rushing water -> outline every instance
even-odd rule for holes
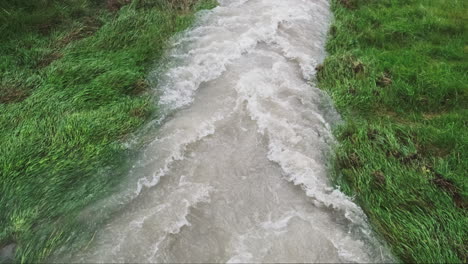
[[[129,174],[125,190],[102,202],[104,207],[120,203],[118,211],[97,234],[87,248],[73,255],[66,261],[85,262],[332,262],[382,262],[392,260],[387,252],[372,235],[360,208],[341,192],[331,186],[327,173],[327,159],[333,139],[329,127],[339,119],[326,95],[311,84],[315,67],[324,57],[324,42],[331,14],[327,0],[223,0],[218,8],[201,14],[195,27],[177,38],[164,70],[159,69],[155,75],[160,81],[156,88],[162,110],[167,117]]]

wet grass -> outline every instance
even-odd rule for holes
[[[157,115],[157,110],[150,98],[145,79],[148,69],[163,54],[168,38],[191,25],[196,10],[215,7],[215,0],[202,1],[117,1],[73,0],[60,1],[48,0],[33,1],[13,0],[0,2],[0,139],[0,247],[13,243],[17,245],[15,261],[28,262],[42,262],[59,247],[90,238],[94,225],[76,217],[81,208],[106,194],[119,180],[125,169],[125,157],[130,153],[122,144],[128,134],[134,131],[146,121],[150,115]]]
[[[367,214],[374,228],[389,244],[395,255],[406,263],[468,263],[467,179],[468,155],[467,105],[468,63],[467,50],[468,1],[422,0],[333,0],[335,20],[330,30],[327,48],[329,56],[318,70],[319,86],[330,94],[346,122],[335,131],[340,144],[336,151],[336,182],[346,193],[355,197]]]

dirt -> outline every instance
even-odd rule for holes
[[[128,90],[127,94],[132,95],[140,95],[148,91],[149,87],[149,85],[147,81],[143,79],[139,79],[141,80],[136,81],[134,85]]]
[[[365,68],[363,63],[359,61],[354,61],[356,62],[353,62],[352,68],[354,73],[357,74],[364,72]]]
[[[315,68],[315,72],[316,70],[317,74],[321,73],[324,69],[324,65],[322,64],[317,65]]]
[[[106,8],[110,11],[112,12],[116,12],[122,8],[124,6],[131,3],[131,0],[107,0],[106,4]]]
[[[148,111],[143,107],[137,107],[139,108],[135,108],[130,111],[130,115],[134,117],[141,118],[143,118],[147,116],[148,115]]]
[[[386,178],[382,171],[374,171],[372,175],[373,175],[374,183],[374,185],[378,187],[382,187],[386,185]]]
[[[83,26],[72,31],[59,41],[59,47],[62,47],[74,41],[76,41],[92,35],[93,34],[100,28],[101,24],[98,20],[90,17],[88,17],[84,19]]]
[[[346,8],[351,9],[356,9],[358,5],[358,4],[356,0],[339,0],[338,2],[343,6]]]
[[[36,28],[39,33],[45,36],[49,35],[53,30],[55,28],[61,23],[61,18],[57,17],[55,17],[51,19],[51,20],[44,23],[37,24]]]
[[[375,129],[369,129],[367,132],[367,137],[368,137],[370,141],[375,141],[380,135],[379,136],[379,131]]]
[[[409,165],[414,162],[422,160],[421,155],[420,157],[419,153],[412,153],[400,159],[401,162],[406,165]]]
[[[447,146],[443,146],[432,144],[416,143],[416,149],[417,147],[419,153],[424,153],[424,156],[431,156],[443,158],[450,154],[450,148]]]
[[[392,82],[393,82],[388,73],[385,73],[381,75],[376,81],[377,86],[382,87],[386,87],[392,84]]]
[[[59,52],[52,52],[38,61],[37,66],[39,68],[43,68],[48,66],[54,61],[58,59],[62,58],[63,55]]]
[[[7,87],[0,87],[0,104],[4,104],[15,103],[20,102],[27,98],[30,94],[30,89],[29,89],[22,87],[9,86]]]
[[[351,169],[354,168],[354,169],[361,168],[363,165],[362,161],[359,156],[355,153],[351,153],[351,154],[345,156],[339,157],[338,161],[341,168]]]
[[[452,196],[453,199],[456,206],[462,209],[467,209],[467,205],[468,205],[466,201],[460,193],[459,188],[455,186],[454,182],[449,179],[444,178],[440,173],[435,172],[435,177],[436,178],[432,179],[432,183]]]

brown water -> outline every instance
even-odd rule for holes
[[[339,118],[326,95],[311,84],[315,67],[324,57],[324,43],[330,20],[329,3],[324,0],[223,0],[218,8],[201,14],[195,27],[174,40],[174,46],[165,69],[159,68],[154,75],[161,80],[155,90],[160,96],[161,109],[168,116],[129,174],[122,192],[102,201],[99,206],[103,207],[121,204],[120,209],[96,235],[87,248],[71,256],[66,261],[83,262],[334,262],[391,262],[389,254],[372,235],[363,213],[353,201],[331,185],[327,173],[327,159],[333,139],[330,128]]]

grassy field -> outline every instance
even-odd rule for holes
[[[468,54],[468,0],[332,0],[335,20],[330,30],[327,48],[330,57],[317,69],[319,86],[331,95],[346,123],[335,131],[339,142],[335,164],[337,184],[347,193],[355,197],[367,214],[373,227],[389,244],[395,255],[407,263],[468,263],[468,222],[467,205],[468,131],[467,126]]]
[[[118,182],[124,158],[128,154],[122,144],[128,134],[134,131],[146,121],[149,116],[158,114],[149,95],[145,78],[150,66],[161,57],[169,37],[191,25],[196,10],[214,7],[216,0],[198,1],[111,0],[107,1],[89,0],[13,0],[0,2],[0,139],[0,248],[6,245],[17,244],[16,261],[27,262],[43,261],[59,246],[74,242],[80,237],[86,237],[91,225],[74,219],[81,208],[105,194]]]

